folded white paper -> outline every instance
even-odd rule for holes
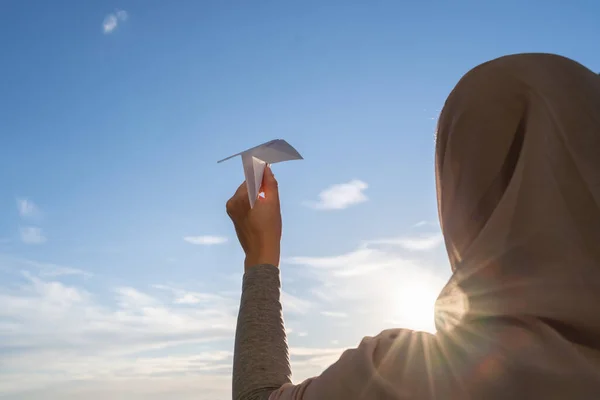
[[[267,164],[272,164],[285,161],[303,159],[303,157],[288,143],[284,140],[280,139],[275,139],[218,161],[218,163],[225,161],[237,156],[241,156],[243,165],[246,183],[247,183],[250,206],[253,207],[258,196],[262,181],[265,168]]]

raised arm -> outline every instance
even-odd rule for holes
[[[236,331],[232,387],[234,400],[266,400],[272,392],[290,381],[290,370],[287,343],[280,300],[280,288],[279,269],[281,229],[281,217],[277,184],[270,168],[265,168],[262,190],[266,196],[258,199],[253,208],[250,207],[246,183],[242,184],[227,204],[227,212],[233,221],[238,238],[246,256],[241,300]]]
[[[259,265],[248,268],[244,276],[241,300],[236,332],[233,371],[233,400],[267,400],[272,392],[290,381],[291,372],[289,363],[288,350],[280,300],[280,290],[279,269],[272,265]]]

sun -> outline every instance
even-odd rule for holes
[[[395,300],[394,320],[403,328],[434,333],[436,332],[434,315],[435,303],[439,293],[439,289],[435,285],[424,282],[414,282],[402,286],[398,291]]]

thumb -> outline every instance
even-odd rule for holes
[[[265,195],[265,200],[270,201],[279,201],[278,184],[277,180],[275,178],[270,166],[267,165],[264,171],[262,186],[262,190]]]

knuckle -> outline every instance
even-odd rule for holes
[[[231,216],[235,207],[234,205],[234,201],[233,199],[229,199],[226,203],[226,210],[227,214]]]

